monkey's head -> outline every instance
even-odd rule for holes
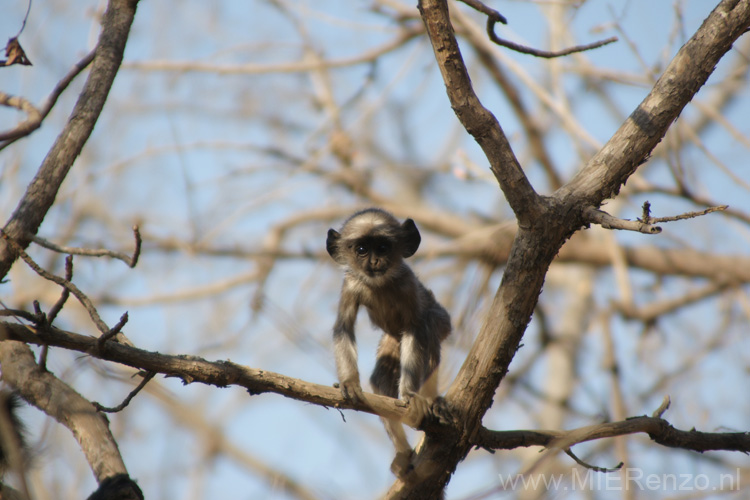
[[[404,258],[412,256],[418,248],[421,241],[421,236],[413,220],[409,218],[401,224],[390,214],[380,209],[371,208],[355,213],[345,222],[339,232],[333,229],[329,229],[326,244],[327,251],[336,262],[354,272],[373,284],[386,281],[398,271]]]

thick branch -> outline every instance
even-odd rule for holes
[[[572,195],[588,205],[599,206],[604,199],[614,197],[628,178],[647,157],[664,136],[668,128],[713,72],[721,57],[732,48],[732,44],[750,27],[750,2],[739,0],[723,0],[711,13],[698,30],[677,54],[647,96],[606,144],[570,182],[555,194],[560,200]]]
[[[3,340],[3,347],[0,351],[0,363],[3,369],[3,379],[18,390],[21,396],[70,429],[81,447],[98,481],[102,481],[108,477],[127,473],[116,443],[110,431],[106,418],[96,411],[95,407],[69,386],[50,373],[42,370],[36,365],[33,354],[25,343]],[[7,339],[5,324],[0,322],[0,339]]]

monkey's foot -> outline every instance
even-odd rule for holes
[[[444,397],[440,397],[436,397],[430,409],[431,416],[438,422],[443,425],[451,425],[456,422],[456,418]]]
[[[431,401],[419,394],[412,393],[403,395],[403,400],[408,403],[409,407],[406,415],[403,420],[403,422],[411,427],[418,428],[422,423],[425,417],[431,414]]]
[[[338,384],[342,394],[343,398],[356,404],[360,403],[365,401],[364,394],[360,385],[359,380],[350,380]]]
[[[408,451],[397,452],[396,455],[391,464],[390,469],[397,477],[402,478],[409,474],[414,468],[413,463],[414,453],[413,449]]]

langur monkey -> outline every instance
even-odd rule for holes
[[[365,307],[373,324],[383,331],[376,356],[376,364],[370,380],[374,393],[404,400],[410,404],[410,414],[418,416],[417,425],[429,412],[444,411],[433,405],[437,397],[437,377],[440,358],[440,343],[452,332],[449,314],[436,300],[432,292],[422,284],[404,260],[415,253],[421,241],[421,236],[413,220],[408,219],[401,224],[391,214],[379,209],[371,208],[355,213],[346,221],[339,232],[332,229],[328,231],[326,247],[332,258],[345,269],[337,317],[333,330],[333,339],[339,384],[343,397],[354,402],[364,401],[359,375],[354,327],[359,307]],[[387,431],[396,448],[396,455],[390,468],[398,477],[409,471],[413,454],[400,421],[383,419]]]

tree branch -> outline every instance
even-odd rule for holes
[[[49,372],[41,370],[36,364],[30,348],[24,343],[7,340],[9,337],[5,323],[0,323],[0,337],[3,347],[0,351],[0,364],[3,368],[3,379],[19,391],[22,397],[68,428],[73,433],[96,477],[99,483],[109,476],[128,473],[109,428],[107,420],[95,409],[93,405],[69,386]],[[14,326],[26,329],[23,325]]]
[[[134,225],[132,229],[134,234],[135,246],[132,256],[127,254],[106,249],[95,249],[72,247],[62,246],[36,235],[32,236],[32,241],[37,244],[45,248],[61,253],[73,255],[77,255],[97,257],[107,257],[120,260],[126,263],[129,267],[134,268],[140,255],[142,243],[142,238],[138,226]]]
[[[208,361],[197,356],[181,355],[170,355],[148,351],[110,341],[101,346],[96,338],[62,330],[51,326],[30,326],[0,321],[0,340],[10,339],[40,345],[56,346],[88,354],[97,358],[118,363],[148,372],[160,373],[181,379],[185,384],[196,382],[221,387],[233,385],[245,388],[251,395],[272,392],[294,399],[328,407],[357,410],[389,418],[401,419],[406,415],[408,406],[400,400],[365,392],[365,403],[354,404],[344,399],[338,389],[304,381],[272,372],[243,366],[229,361]]]
[[[645,223],[639,220],[634,221],[617,218],[605,212],[593,207],[587,207],[583,213],[584,218],[587,222],[600,225],[606,229],[614,229],[634,231],[646,234],[658,234],[662,231],[661,227]]]
[[[658,417],[640,416],[616,422],[598,424],[567,431],[539,430],[492,431],[484,428],[477,434],[475,446],[491,450],[536,446],[551,448],[564,449],[583,442],[638,433],[646,433],[655,442],[663,446],[700,452],[720,450],[750,453],[750,432],[724,433],[707,433],[694,430],[686,431],[676,429],[664,419]]]
[[[573,196],[588,205],[599,207],[602,201],[617,194],[624,183],[647,158],[664,136],[668,128],[713,72],[720,59],[731,49],[733,44],[750,27],[750,3],[738,0],[723,0],[710,14],[699,29],[679,51],[646,97],[599,152],[577,173],[571,181],[554,194],[560,200]]]
[[[102,28],[91,71],[67,123],[42,163],[37,173],[4,229],[6,233],[24,248],[28,246],[31,236],[35,234],[54,201],[59,188],[90,135],[103,107],[121,62],[130,29],[135,13],[137,0],[110,0],[102,22]],[[4,241],[0,241],[0,278],[4,278],[18,255]]]
[[[526,227],[542,213],[541,198],[534,190],[522,169],[500,125],[494,115],[482,105],[474,91],[450,21],[447,0],[421,0],[418,5],[430,39],[436,59],[445,83],[447,93],[455,114],[468,133],[472,135],[482,149],[490,163],[490,167],[500,186],[521,227]]]

